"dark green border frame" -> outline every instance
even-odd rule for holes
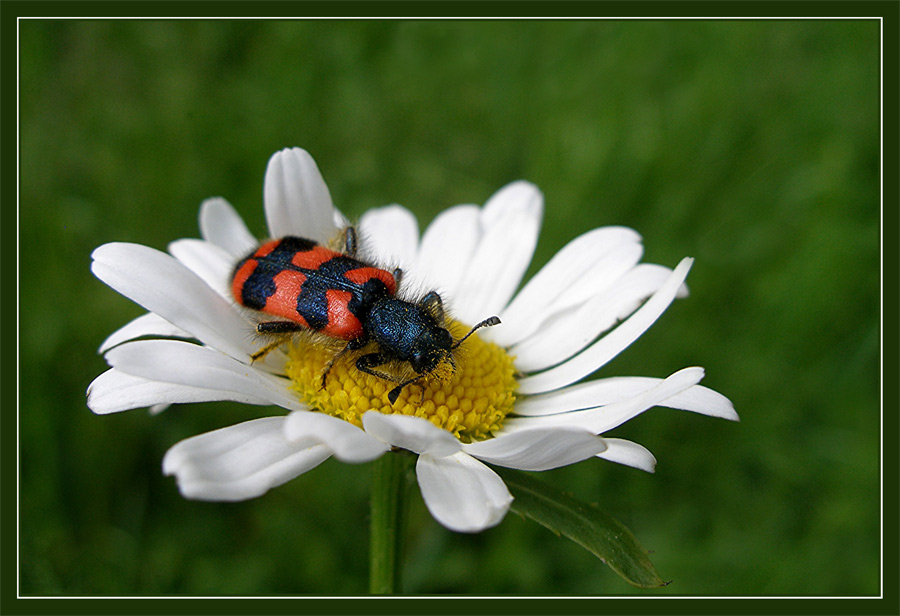
[[[633,2],[625,0],[602,1],[586,0],[515,0],[436,0],[428,2],[409,0],[389,0],[374,2],[362,0],[317,1],[261,0],[254,2],[235,0],[214,4],[198,0],[140,0],[124,3],[96,0],[74,1],[48,0],[44,1],[4,0],[2,12],[5,20],[23,16],[40,18],[67,17],[101,18],[190,17],[329,17],[338,18],[371,17],[403,18],[432,17],[464,19],[471,18],[576,18],[580,17],[623,18],[686,17],[690,18],[725,17],[797,18],[844,17],[889,18],[897,13],[897,2],[893,0],[877,0],[808,2],[804,0],[738,0],[721,2],[698,0],[671,2],[652,0]]]
[[[900,374],[900,300],[898,290],[900,271],[900,181],[894,172],[900,167],[898,76],[900,72],[900,4],[895,0],[848,2],[630,2],[444,2],[232,2],[212,4],[200,2],[24,2],[12,0],[0,3],[0,155],[3,176],[0,185],[0,263],[2,280],[0,302],[0,373],[2,377],[0,431],[0,614],[110,614],[207,613],[221,614],[360,613],[523,613],[590,614],[594,613],[671,614],[725,613],[900,614],[900,595],[890,582],[900,577],[898,561],[900,506],[898,500],[900,397],[895,379],[884,376]],[[739,599],[667,600],[597,598],[497,599],[472,597],[437,600],[433,598],[383,599],[220,598],[208,599],[17,599],[17,412],[17,368],[18,308],[17,279],[17,118],[17,46],[18,18],[203,16],[213,8],[218,16],[321,17],[339,15],[359,17],[489,17],[493,18],[554,17],[767,17],[786,18],[853,17],[882,18],[883,48],[882,132],[883,138],[883,215],[882,236],[883,262],[883,425],[882,439],[884,492],[883,511],[883,599]]]

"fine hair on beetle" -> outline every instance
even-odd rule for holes
[[[350,353],[356,370],[397,384],[387,395],[392,405],[405,387],[435,377],[441,380],[456,371],[455,351],[478,329],[499,324],[497,316],[485,318],[457,339],[450,332],[443,299],[437,291],[413,292],[400,267],[388,269],[360,256],[360,244],[354,227],[347,227],[336,238],[324,245],[297,236],[287,236],[265,242],[236,264],[232,277],[232,292],[238,303],[256,312],[258,317],[280,317],[280,320],[257,320],[256,332],[274,340],[252,355],[252,360],[257,360],[296,335],[307,337],[310,343],[336,349],[322,371],[322,388],[326,386],[329,373],[337,360]]]

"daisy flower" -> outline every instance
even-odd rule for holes
[[[88,406],[99,415],[149,406],[156,413],[175,403],[227,400],[278,408],[276,413],[189,438],[174,445],[164,457],[163,468],[187,499],[235,501],[256,497],[333,457],[347,463],[365,463],[399,449],[417,453],[416,476],[426,507],[440,524],[457,532],[477,532],[501,522],[513,498],[492,465],[539,472],[596,457],[653,472],[656,459],[638,443],[602,435],[653,406],[665,406],[733,420],[739,419],[727,397],[699,385],[704,369],[690,366],[666,378],[614,377],[581,382],[624,350],[657,320],[675,298],[687,294],[684,282],[693,261],[686,257],[673,269],[642,262],[641,237],[625,227],[599,227],[571,241],[517,292],[536,245],[543,209],[543,196],[534,185],[520,180],[499,190],[483,206],[459,205],[445,210],[420,234],[415,216],[395,204],[364,213],[358,225],[363,260],[403,271],[400,294],[413,300],[438,290],[452,316],[447,327],[456,339],[485,318],[497,314],[501,324],[474,333],[454,353],[454,372],[406,386],[394,404],[387,399],[392,382],[355,370],[352,352],[335,359],[323,388],[322,373],[335,354],[329,346],[300,335],[255,361],[251,357],[271,342],[255,334],[261,315],[237,305],[230,288],[235,264],[259,245],[235,210],[220,197],[202,203],[199,219],[202,238],[173,241],[166,253],[139,244],[109,243],[94,250],[92,271],[100,280],[149,311],[112,334],[99,349],[110,366],[88,389]],[[301,236],[323,244],[333,240],[349,223],[334,206],[319,169],[306,151],[294,148],[276,153],[269,162],[264,180],[264,207],[270,237]]]

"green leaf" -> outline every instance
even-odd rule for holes
[[[566,536],[594,554],[631,585],[647,588],[666,586],[667,582],[663,581],[648,558],[647,553],[628,528],[595,506],[583,502],[520,471],[494,467],[495,471],[502,477],[515,498],[512,505],[512,510],[534,520],[557,534]]]

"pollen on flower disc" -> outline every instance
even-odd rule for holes
[[[289,359],[285,368],[300,399],[312,408],[340,418],[361,427],[363,414],[371,409],[388,414],[402,414],[423,417],[466,442],[476,441],[487,437],[494,431],[499,430],[505,417],[514,407],[516,382],[513,358],[497,345],[483,341],[475,333],[454,351],[455,369],[446,363],[422,381],[404,387],[395,403],[391,406],[387,395],[397,384],[362,372],[355,368],[355,361],[373,348],[344,353],[335,360],[322,387],[322,376],[327,365],[336,355],[333,345],[324,345],[310,337],[299,337],[288,345]],[[469,330],[466,326],[452,320],[447,327],[457,340]],[[397,378],[408,378],[409,373],[401,373]]]

